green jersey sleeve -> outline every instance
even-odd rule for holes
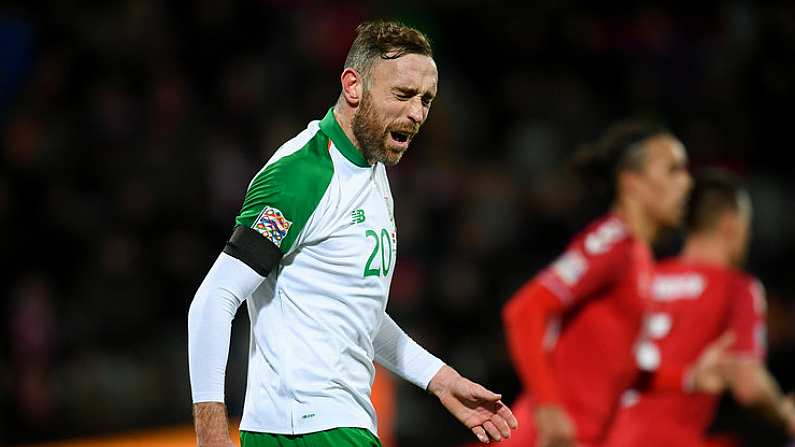
[[[248,188],[240,214],[236,217],[236,225],[250,228],[275,245],[285,254],[289,252],[325,193],[333,175],[333,165],[329,152],[329,139],[322,132],[318,132],[305,143],[296,149],[297,142],[291,141],[285,144],[273,157],[280,157],[271,162],[255,176]],[[283,156],[280,152],[288,153]]]

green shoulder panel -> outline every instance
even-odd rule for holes
[[[327,190],[334,172],[333,165],[329,152],[329,138],[322,132],[318,131],[301,149],[274,162],[258,174],[250,184],[240,213],[236,219],[236,224],[252,228],[279,247],[285,255],[290,249]]]

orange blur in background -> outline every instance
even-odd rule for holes
[[[25,447],[137,447],[141,446],[154,447],[192,447],[196,445],[195,434],[192,425],[171,428],[142,431],[109,436],[32,445]],[[376,367],[377,372],[372,391],[372,400],[378,416],[379,430],[379,436],[383,447],[396,447],[394,439],[395,395],[395,385],[394,380],[390,373],[378,365]],[[239,420],[231,421],[230,434],[235,443],[239,445],[239,434],[238,430]]]

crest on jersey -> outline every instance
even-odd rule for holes
[[[268,206],[266,206],[254,222],[252,228],[266,238],[272,242],[279,248],[283,240],[286,236],[292,223],[284,217],[283,213],[278,209]]]
[[[576,250],[570,250],[557,259],[551,267],[564,284],[570,287],[577,283],[588,268],[588,261]]]
[[[359,208],[361,209],[357,209],[352,212],[352,218],[353,224],[359,224],[365,222],[366,218],[364,209]]]

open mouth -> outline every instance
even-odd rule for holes
[[[410,140],[411,136],[411,134],[407,132],[401,131],[391,131],[390,134],[392,138],[396,141],[400,143],[406,143]]]

